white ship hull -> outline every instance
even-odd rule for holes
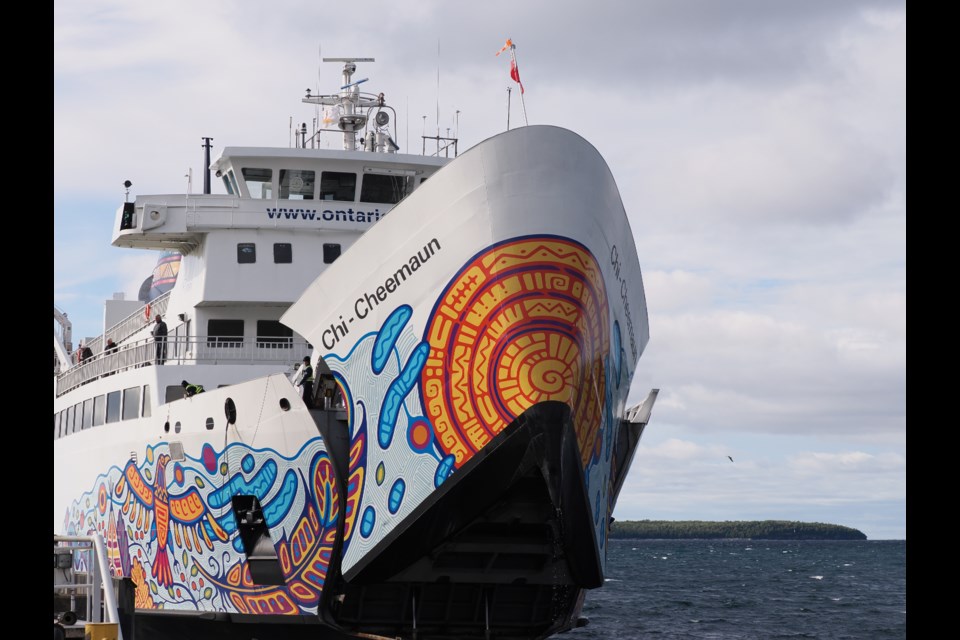
[[[286,375],[273,373],[153,406],[146,417],[104,425],[55,439],[54,531],[74,535],[102,534],[107,541],[114,578],[132,578],[137,611],[195,615],[200,636],[206,633],[202,620],[296,625],[308,621],[327,631],[410,637],[480,637],[492,627],[499,637],[541,637],[576,626],[585,590],[602,585],[611,512],[644,423],[624,415],[633,374],[648,338],[646,305],[633,236],[611,173],[597,151],[580,137],[560,128],[533,125],[495,136],[450,162],[380,220],[303,292],[280,320],[309,341],[332,370],[345,405],[341,411],[309,410]],[[57,400],[64,407],[101,388],[161,387],[165,367],[153,365],[99,378]],[[439,621],[429,608],[452,594],[489,609]],[[529,614],[488,607],[494,597],[534,609],[551,592],[559,606]],[[377,610],[388,593],[397,600]]]

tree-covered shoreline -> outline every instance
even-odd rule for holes
[[[610,539],[739,539],[762,540],[866,540],[867,536],[857,529],[833,524],[775,520],[755,521],[671,521],[640,520],[642,521],[614,521],[609,535]]]

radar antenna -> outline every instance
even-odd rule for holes
[[[357,134],[366,127],[367,117],[362,110],[369,107],[378,106],[378,98],[371,98],[361,97],[358,86],[369,79],[353,80],[357,62],[375,62],[374,58],[351,57],[353,58],[322,58],[323,62],[343,62],[341,87],[339,94],[312,96],[308,93],[306,97],[301,100],[305,103],[339,107],[339,115],[337,126],[343,133],[343,150],[357,150]]]

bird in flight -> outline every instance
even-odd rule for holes
[[[734,462],[733,458],[732,457],[728,455],[728,459],[732,462]]]

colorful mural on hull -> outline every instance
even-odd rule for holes
[[[605,545],[607,517],[611,510],[610,463],[612,455],[613,409],[620,395],[621,357],[618,323],[611,323],[603,274],[595,257],[579,242],[556,236],[525,236],[498,243],[473,256],[442,289],[422,329],[411,323],[415,311],[408,304],[395,307],[377,331],[360,337],[346,354],[330,353],[325,358],[334,371],[356,419],[350,421],[354,444],[361,443],[351,470],[349,509],[356,503],[358,526],[346,528],[343,567],[346,572],[458,469],[524,411],[540,401],[555,400],[570,404],[594,513],[598,544]]]
[[[346,353],[325,356],[343,394],[351,438],[344,502],[341,507],[331,461],[320,437],[306,442],[298,454],[288,459],[273,451],[234,443],[219,451],[207,443],[198,457],[173,462],[166,442],[147,448],[143,460],[112,468],[70,508],[66,518],[67,532],[76,535],[103,534],[114,572],[134,579],[137,607],[272,614],[315,614],[330,564],[340,517],[344,526],[342,570],[347,571],[515,418],[536,403],[555,399],[571,406],[599,546],[605,546],[608,520],[612,508],[611,473],[615,415],[621,414],[628,384],[619,324],[611,319],[603,274],[595,257],[582,244],[559,236],[524,236],[490,246],[469,259],[441,291],[422,326],[413,321],[415,309],[406,303],[394,307],[378,329],[357,339]],[[281,587],[253,584],[230,503],[234,495],[257,495],[287,583]]]
[[[219,452],[205,444],[199,457],[172,462],[166,442],[147,448],[142,464],[132,459],[122,468],[114,467],[99,478],[93,490],[74,502],[66,517],[66,531],[71,535],[103,534],[114,576],[131,576],[136,586],[137,608],[277,614],[315,614],[335,541],[339,513],[334,469],[319,437],[305,444],[298,455],[288,459],[271,450],[253,450],[242,444],[231,444]],[[256,585],[247,566],[231,503],[233,495],[255,495],[260,502],[286,583],[283,587]]]

